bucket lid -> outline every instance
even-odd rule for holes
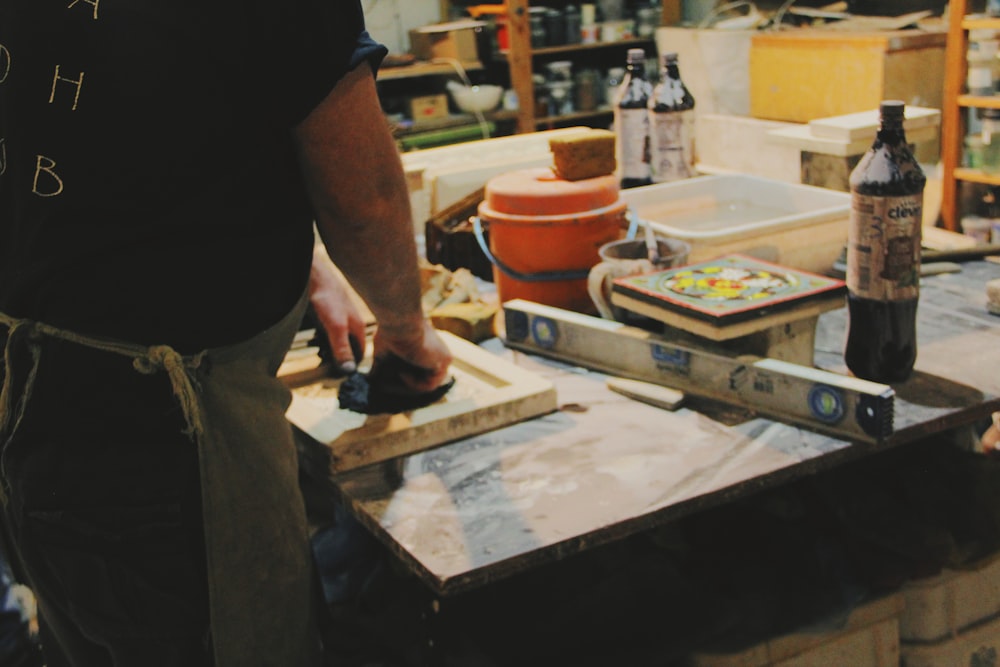
[[[617,179],[610,175],[575,181],[568,181],[557,177],[549,166],[508,172],[494,177],[487,182],[485,190],[485,204],[495,212],[517,215],[559,215],[583,212],[607,207],[616,203],[620,197]]]

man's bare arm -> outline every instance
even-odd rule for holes
[[[418,260],[405,177],[397,150],[382,113],[370,67],[365,63],[346,75],[320,105],[294,130],[304,176],[315,209],[317,227],[331,258],[374,313],[378,326],[375,341],[375,357],[390,351],[429,372],[422,378],[409,378],[412,388],[422,391],[434,388],[444,380],[452,357],[422,312]]]

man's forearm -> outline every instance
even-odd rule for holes
[[[417,253],[405,177],[394,142],[380,112],[370,71],[365,64],[338,85],[337,89],[298,129],[300,151],[311,196],[316,210],[317,226],[331,257],[372,310],[382,329],[394,335],[403,335],[422,321]],[[329,132],[330,124],[339,124],[338,132]]]

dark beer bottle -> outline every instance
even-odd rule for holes
[[[649,105],[652,169],[653,182],[667,182],[694,176],[694,114],[695,100],[681,79],[677,53],[665,53],[662,59],[661,81],[654,87]]]
[[[882,102],[880,109],[880,126],[874,143],[850,175],[851,205],[847,253],[847,273],[849,325],[844,361],[855,376],[878,382],[891,383],[906,380],[911,373],[917,354],[916,317],[919,294],[923,191],[926,179],[906,140],[903,127],[904,102],[891,100]]]
[[[620,172],[620,185],[622,189],[652,184],[650,161],[648,105],[652,90],[652,85],[647,79],[645,69],[645,51],[640,48],[628,49],[626,72],[622,82],[618,89],[614,102],[614,119],[617,136],[617,161]]]

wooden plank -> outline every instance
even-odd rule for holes
[[[508,61],[511,84],[519,100],[518,121],[518,133],[526,133],[535,131],[534,112],[534,88],[532,80],[532,53],[529,18],[529,0],[506,0],[508,23],[509,44]]]
[[[959,194],[954,171],[961,165],[961,157],[965,131],[963,113],[956,101],[962,92],[966,79],[966,56],[967,42],[962,23],[966,10],[966,0],[951,0],[949,7],[949,22],[945,61],[945,76],[943,82],[943,93],[941,135],[941,162],[942,184],[941,217],[944,228],[953,231],[959,231],[960,213],[958,209]]]
[[[669,410],[674,410],[680,407],[684,400],[684,393],[661,385],[624,378],[610,377],[606,380],[606,384],[609,389],[629,398],[640,401],[653,406]]]
[[[879,122],[879,113],[877,107],[869,110],[813,120],[808,123],[810,134],[815,137],[832,139],[844,142],[853,142],[861,140],[872,141],[877,133]],[[909,138],[910,133],[921,128],[939,125],[941,113],[938,109],[907,105],[905,109],[904,130]]]
[[[651,306],[639,300],[620,293],[613,293],[611,302],[616,305],[661,321],[669,326],[684,330],[709,340],[720,341],[730,340],[798,321],[814,319],[822,313],[844,307],[844,299],[841,294],[834,298],[810,301],[794,308],[723,326],[717,326],[705,321]]]
[[[456,336],[442,330],[440,334],[453,354],[452,373],[457,381],[452,390],[439,402],[413,411],[390,415],[366,415],[339,408],[337,391],[342,380],[329,377],[316,356],[312,369],[305,369],[299,363],[295,373],[279,373],[292,389],[293,398],[287,413],[289,421],[304,434],[329,447],[332,453],[331,472],[340,472],[405,455],[554,411],[557,407],[555,390],[551,382],[518,367]]]
[[[835,32],[853,32],[889,30],[902,30],[915,24],[919,21],[932,15],[931,10],[919,11],[893,17],[881,16],[859,16],[849,15],[842,20],[823,25],[819,29]]]

